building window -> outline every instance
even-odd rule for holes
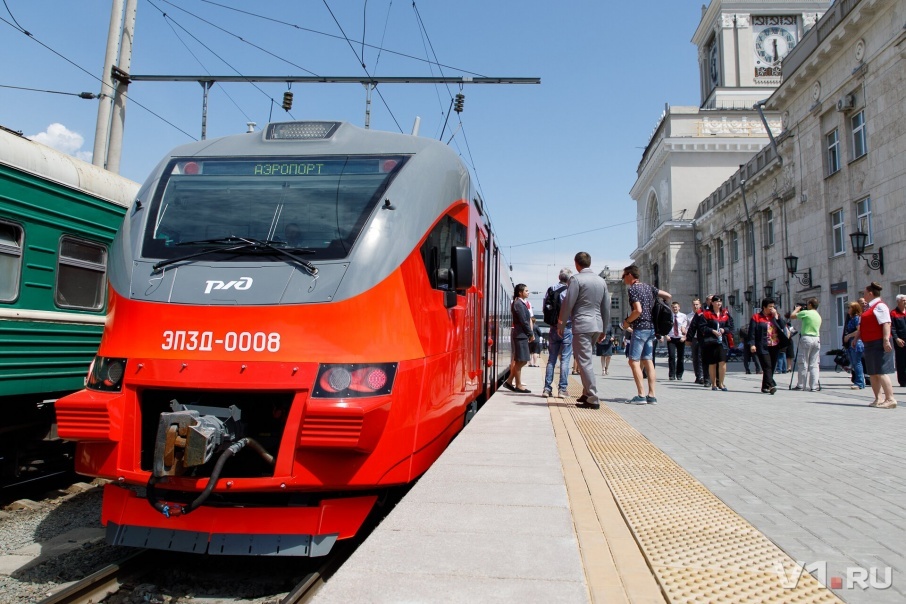
[[[856,203],[857,219],[857,227],[859,231],[867,233],[866,245],[870,245],[873,243],[871,213],[871,202],[870,198],[866,198]]]
[[[65,308],[74,308],[88,310],[100,310],[104,306],[106,283],[106,260],[107,252],[104,246],[65,236],[61,238],[55,292],[55,301],[58,306]]]
[[[840,148],[838,130],[834,128],[826,137],[827,175],[829,176],[839,171],[840,169]]]
[[[712,271],[712,251],[711,246],[706,246],[705,250],[706,262],[706,273],[710,274]]]
[[[764,213],[764,227],[763,238],[765,247],[772,246],[774,243],[774,232],[773,213],[771,209],[767,209]]]
[[[12,302],[18,298],[18,290],[22,264],[23,229],[13,224],[0,222],[0,302]]]
[[[833,237],[833,254],[836,255],[843,254],[845,250],[844,214],[842,209],[831,213],[831,217]]]
[[[611,309],[614,310],[619,310],[620,306],[620,300],[618,296],[611,296]]]
[[[732,231],[730,235],[731,256],[732,262],[736,263],[739,259],[739,240],[737,231]]]
[[[723,241],[719,239],[717,242],[718,269],[723,269],[725,265],[725,258],[724,245]]]
[[[867,153],[867,135],[864,117],[864,110],[857,113],[850,118],[851,129],[852,133],[852,141],[853,159],[857,159],[863,156]]]

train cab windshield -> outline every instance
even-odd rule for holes
[[[338,259],[347,256],[375,206],[408,158],[396,155],[359,157],[294,157],[182,158],[170,162],[152,201],[144,237],[142,256],[148,258],[176,259],[204,250],[204,260],[261,261],[261,253],[281,259],[280,249],[301,251],[310,260]],[[270,245],[249,247],[224,246],[224,250],[212,249],[220,241],[228,241],[237,238],[266,242]],[[250,259],[249,248],[255,252]]]

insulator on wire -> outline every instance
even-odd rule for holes
[[[289,111],[292,109],[293,97],[293,93],[290,91],[286,91],[283,95],[282,108],[287,111]]]
[[[454,111],[457,113],[462,113],[464,106],[464,94],[460,93],[455,94],[454,107]]]

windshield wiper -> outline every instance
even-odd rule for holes
[[[237,252],[269,250],[286,256],[302,266],[313,276],[318,275],[318,269],[311,263],[299,257],[295,254],[315,254],[314,250],[303,248],[288,248],[278,247],[274,245],[284,243],[275,241],[246,238],[235,236],[230,236],[221,238],[183,242],[176,244],[181,246],[194,245],[213,245],[217,247],[210,247],[199,252],[157,262],[152,267],[152,272],[157,272],[162,268],[169,265],[216,252]],[[217,244],[227,245],[225,247],[217,246]]]

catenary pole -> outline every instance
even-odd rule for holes
[[[131,67],[131,63],[137,5],[137,0],[126,0],[122,32],[117,69],[118,74],[111,121],[106,165],[108,170],[115,173],[119,173],[125,117],[126,104],[129,81],[128,74]]]
[[[92,163],[97,166],[106,167],[108,133],[112,106],[112,94],[114,90],[114,83],[112,72],[117,51],[120,26],[125,0],[112,0],[112,5],[105,58],[101,80],[102,84],[99,96],[98,112],[93,150]]]

